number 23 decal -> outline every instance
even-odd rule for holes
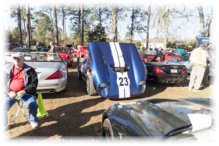
[[[123,86],[128,86],[129,85],[128,78],[126,77],[119,77],[120,84],[118,85]]]

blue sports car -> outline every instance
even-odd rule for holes
[[[107,42],[90,42],[88,45],[89,56],[81,62],[79,63],[78,68],[78,75],[79,79],[85,80],[86,84],[86,88],[89,95],[93,95],[98,94],[103,97],[110,98],[127,98],[138,95],[143,94],[146,88],[146,82],[145,84],[146,76],[146,71],[145,66],[141,60],[137,50],[134,44],[127,43]]]

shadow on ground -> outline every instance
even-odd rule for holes
[[[44,138],[47,138],[51,136],[83,136],[96,136],[100,135],[101,131],[101,121],[96,121],[95,124],[90,125],[86,126],[86,124],[91,118],[91,117],[100,115],[105,111],[103,110],[98,110],[90,112],[82,112],[84,108],[85,109],[94,106],[99,103],[104,101],[106,99],[100,98],[96,98],[92,99],[84,100],[83,101],[65,105],[57,108],[53,110],[48,111],[49,115],[49,117],[45,117],[41,119],[39,119],[39,124],[44,124],[44,125],[42,125],[37,129],[30,131],[20,135],[21,136],[15,137],[17,138],[25,136],[47,136]],[[50,124],[45,126],[45,122]]]

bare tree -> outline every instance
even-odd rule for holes
[[[80,24],[79,22],[80,26],[80,44],[83,45],[84,45],[84,9],[82,5],[80,8]]]
[[[150,28],[151,14],[151,6],[149,6],[147,12],[148,20],[147,18],[146,31],[146,49],[148,49],[149,45],[149,40]],[[145,50],[144,49],[144,51],[145,51]]]
[[[163,34],[163,42],[165,49],[167,46],[167,45],[169,38],[170,34],[169,36],[169,27],[171,23],[171,19],[173,15],[174,15],[176,11],[175,8],[168,7],[164,6],[160,7],[159,8],[158,6],[156,15],[154,19],[155,24],[157,21],[157,27],[159,31],[159,34]]]
[[[65,31],[65,15],[66,17],[65,8],[63,7],[61,8],[62,16],[62,35],[63,42],[64,44],[65,35],[66,37],[65,33],[66,29]]]
[[[19,5],[17,8],[17,15],[18,23],[19,37],[19,42],[23,47],[23,40],[22,31],[22,27],[21,22],[22,24],[21,19],[21,9]]]
[[[113,41],[116,42],[118,41],[118,25],[117,27],[118,21],[118,8],[112,8],[112,27],[113,37]]]
[[[56,6],[54,6],[52,10],[53,18],[53,28],[54,32],[55,44],[58,45],[59,45],[59,36],[58,38],[59,34],[58,29],[57,17],[57,13]]]
[[[132,8],[131,21],[130,34],[130,43],[132,43],[134,34],[134,22],[135,16],[135,12],[134,8]]]
[[[200,24],[200,34],[205,36],[206,35],[205,22],[204,14],[203,7],[202,6],[198,6],[197,9],[198,9]]]
[[[31,44],[31,33],[30,18],[30,9],[28,5],[26,5],[26,47],[29,48],[30,48]]]

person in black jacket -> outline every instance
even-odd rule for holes
[[[7,94],[6,99],[8,106],[7,111],[15,104],[17,100],[22,100],[29,110],[29,118],[30,124],[32,128],[36,128],[38,127],[37,118],[37,110],[36,95],[36,91],[38,84],[38,80],[36,71],[31,67],[24,63],[24,57],[22,53],[16,53],[11,55],[14,60],[14,64],[9,67],[7,73],[8,73],[7,86]]]

